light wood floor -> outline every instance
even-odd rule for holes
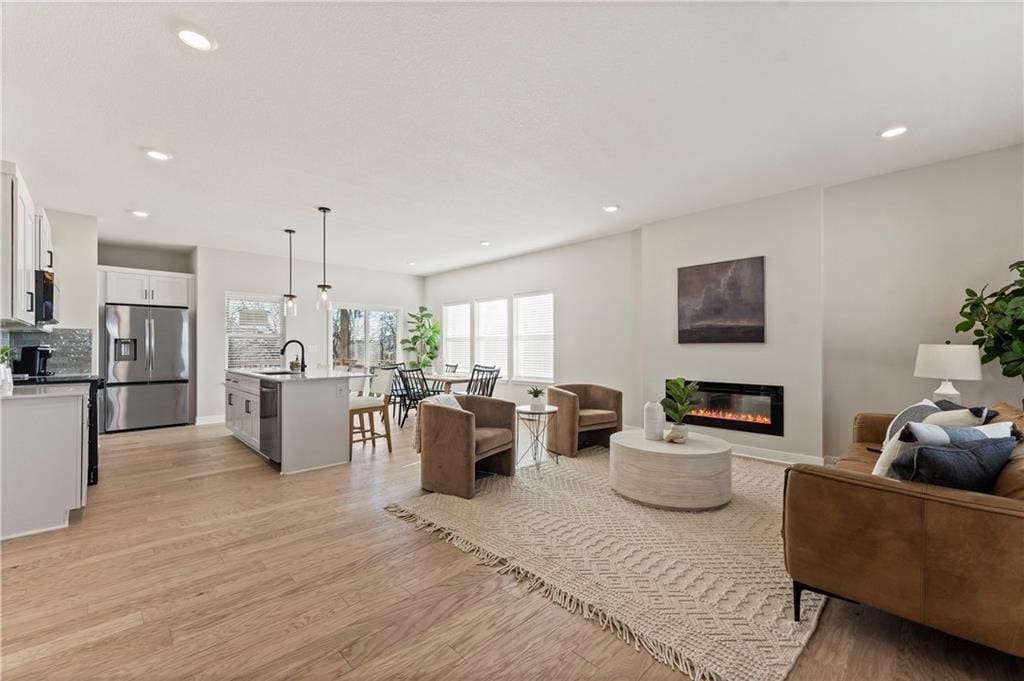
[[[591,622],[574,616],[468,556],[382,511],[385,503],[419,494],[417,457],[409,447],[410,426],[397,436],[395,453],[356,449],[353,465],[283,478],[217,425],[107,436],[102,440],[101,483],[89,489],[89,504],[67,530],[9,541],[2,544],[2,668],[4,681],[115,679],[389,679],[684,679]],[[1024,679],[1024,662],[866,608],[835,602],[826,607],[820,626],[791,676],[790,681]]]

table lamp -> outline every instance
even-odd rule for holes
[[[974,345],[953,345],[948,341],[944,344],[920,344],[918,348],[914,373],[915,377],[942,379],[940,384],[933,395],[933,401],[948,400],[959,404],[961,395],[952,384],[952,380],[982,380],[980,349]]]

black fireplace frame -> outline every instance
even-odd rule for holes
[[[716,392],[741,395],[770,397],[770,424],[716,418],[703,416],[687,415],[684,420],[685,424],[779,436],[784,436],[784,386],[721,382],[697,381],[702,392]]]

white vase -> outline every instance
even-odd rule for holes
[[[13,376],[12,369],[9,365],[5,364],[0,366],[0,394],[8,396],[13,394]]]
[[[670,429],[669,433],[664,437],[667,441],[681,444],[686,442],[688,437],[688,427],[684,424],[673,424]]]
[[[665,412],[663,408],[659,402],[647,402],[644,406],[643,414],[644,434],[645,439],[652,440],[662,440],[664,435]]]
[[[544,411],[546,406],[546,396],[542,395],[538,397],[531,397],[531,401],[530,404],[531,410],[538,411]]]

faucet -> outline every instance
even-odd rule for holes
[[[282,347],[280,351],[280,355],[284,356],[287,348],[290,344],[295,343],[299,345],[301,354],[300,357],[300,372],[305,373],[307,366],[305,360],[305,348],[302,342],[298,340],[293,339],[287,341]]]

